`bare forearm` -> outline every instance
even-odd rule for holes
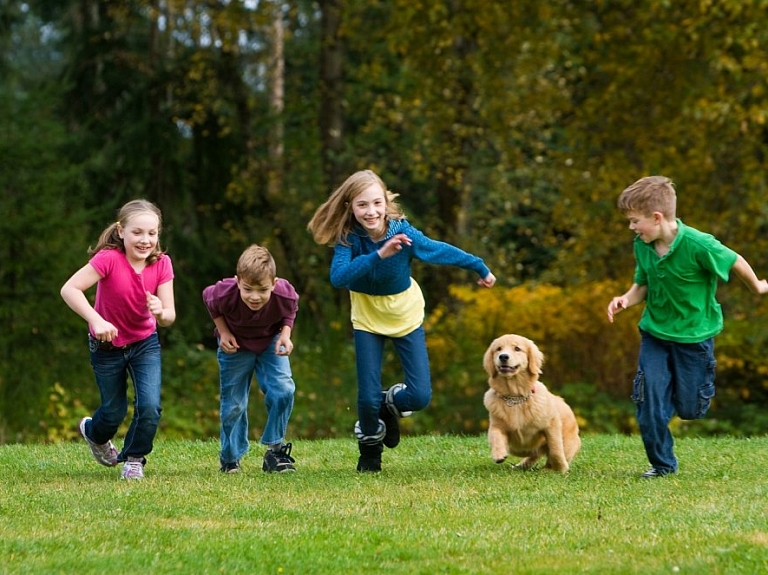
[[[738,255],[737,260],[731,269],[747,287],[752,293],[761,294],[768,292],[768,282],[764,279],[759,279],[750,264],[740,255]]]
[[[164,308],[161,313],[160,316],[156,316],[156,319],[159,326],[163,327],[167,327],[173,324],[176,318],[175,309],[171,308]]]
[[[90,325],[102,319],[101,317],[92,306],[83,292],[71,286],[65,285],[60,292],[62,298],[69,307]]]

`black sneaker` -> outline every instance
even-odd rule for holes
[[[296,470],[293,464],[296,460],[290,456],[292,447],[292,443],[288,443],[281,446],[280,450],[276,451],[269,449],[265,452],[262,468],[264,472],[277,472],[281,473],[286,472],[293,472]]]
[[[359,447],[360,455],[357,466],[357,472],[365,472],[376,473],[381,471],[381,457],[383,450],[383,446],[380,441],[379,443],[369,444],[358,443]]]
[[[643,479],[650,479],[654,478],[663,477],[667,475],[668,473],[656,469],[652,467],[647,471],[640,476]]]
[[[390,410],[386,400],[387,392],[382,392],[382,400],[379,412],[379,419],[385,424],[385,434],[383,440],[383,444],[389,448],[394,448],[399,444],[400,438],[399,417]]]
[[[236,473],[240,472],[240,464],[239,461],[223,463],[222,462],[220,471],[227,474]]]

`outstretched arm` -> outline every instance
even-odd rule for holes
[[[647,286],[643,285],[633,284],[627,292],[621,296],[614,297],[608,305],[607,312],[609,322],[613,323],[615,315],[628,308],[645,300],[647,293]]]
[[[739,254],[736,261],[731,269],[747,286],[751,292],[758,294],[763,294],[768,293],[768,281],[765,279],[758,279],[753,269],[747,261]]]

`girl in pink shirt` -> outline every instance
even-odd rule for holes
[[[97,462],[108,467],[123,463],[121,479],[142,479],[147,454],[151,453],[160,417],[161,360],[157,326],[170,326],[176,317],[173,288],[173,269],[170,257],[163,253],[159,241],[162,217],[159,208],[145,200],[135,200],[127,203],[119,210],[117,220],[103,231],[95,248],[88,250],[92,257],[88,263],[70,277],[60,291],[66,304],[89,324],[88,338],[91,362],[100,392],[101,404],[91,417],[84,417],[78,427]],[[111,441],[128,413],[127,384],[129,374],[134,388],[134,415],[120,453]],[[90,303],[84,292],[93,286],[97,285],[94,306]]]

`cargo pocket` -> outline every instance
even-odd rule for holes
[[[638,405],[644,402],[644,392],[645,378],[643,370],[638,370],[638,371],[633,382],[633,388],[632,392],[631,399],[634,403]]]
[[[716,361],[712,360],[707,366],[705,379],[699,389],[697,410],[694,418],[699,419],[704,418],[710,407],[712,399],[715,394],[715,387],[714,383],[715,379],[715,373]]]

